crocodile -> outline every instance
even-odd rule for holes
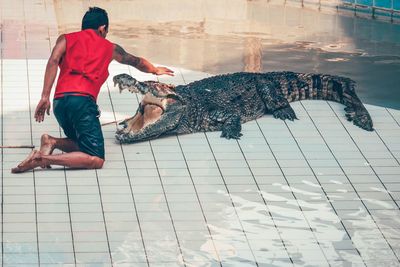
[[[154,81],[147,81],[141,82],[127,74],[120,74],[113,77],[114,85],[119,87],[120,92],[125,89],[143,95],[142,99],[134,116],[126,119],[120,124],[124,126],[118,129],[115,136],[122,143],[131,143],[154,139],[164,135],[183,134],[205,131],[222,131],[221,136],[228,139],[238,139],[242,136],[241,131],[242,123],[259,118],[266,114],[272,114],[275,118],[285,120],[294,120],[298,118],[289,103],[294,101],[310,99],[326,100],[340,103],[345,106],[345,113],[347,120],[367,131],[373,131],[373,125],[370,115],[358,97],[355,92],[355,82],[349,78],[325,74],[305,73],[298,73],[286,71],[277,72],[255,73],[242,72],[220,75],[207,78],[184,85],[176,86]]]

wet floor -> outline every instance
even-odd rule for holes
[[[39,145],[39,139],[43,131],[55,136],[63,136],[53,115],[40,124],[33,122],[32,115],[41,93],[46,62],[58,34],[78,29],[82,15],[89,5],[98,5],[107,9],[111,19],[109,39],[121,44],[129,51],[176,70],[176,77],[158,77],[161,81],[183,84],[215,74],[238,71],[290,70],[323,72],[348,76],[359,82],[359,93],[374,122],[375,132],[366,132],[345,120],[343,105],[324,101],[299,101],[291,104],[299,119],[294,122],[283,122],[268,115],[243,125],[243,137],[238,141],[221,139],[219,132],[180,135],[129,145],[120,145],[114,138],[116,127],[112,124],[103,127],[106,147],[106,162],[102,170],[71,170],[55,167],[51,170],[37,170],[18,175],[11,174],[9,170],[25,157],[29,150],[1,149],[1,266],[146,266],[225,267],[259,266],[400,266],[400,140],[400,113],[398,97],[394,92],[399,80],[399,25],[341,16],[330,10],[317,11],[282,5],[276,1],[184,1],[61,1],[55,0],[19,1],[0,0],[1,28],[1,102],[1,145]],[[120,64],[111,63],[109,77],[97,99],[102,111],[101,122],[108,122],[128,118],[137,109],[139,97],[113,87],[112,76],[126,72],[141,80],[157,78]]]

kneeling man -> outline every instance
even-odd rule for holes
[[[53,108],[56,119],[68,138],[56,138],[46,134],[42,135],[40,150],[33,150],[29,156],[16,167],[10,170],[14,173],[24,172],[40,166],[44,168],[54,165],[59,165],[74,168],[80,168],[93,169],[102,168],[105,157],[103,136],[99,119],[100,114],[95,102],[101,87],[108,77],[108,66],[113,59],[123,64],[127,64],[147,73],[173,75],[173,71],[164,67],[156,67],[145,59],[131,55],[118,45],[112,43],[105,39],[108,32],[108,16],[105,10],[94,6],[86,12],[83,18],[81,31],[62,35],[58,38],[55,46],[47,63],[41,100],[38,104],[34,115],[37,122],[42,122],[46,112],[49,116],[50,106],[50,93],[59,66],[60,70],[53,102]],[[51,154],[55,148],[67,153],[59,154]]]

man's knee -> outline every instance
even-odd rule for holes
[[[96,156],[91,156],[91,161],[90,168],[93,169],[101,169],[103,166],[105,160]]]

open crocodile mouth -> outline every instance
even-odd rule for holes
[[[113,79],[115,86],[118,85],[120,93],[121,92],[126,89],[133,93],[139,93],[142,97],[138,108],[134,116],[126,119],[119,124],[123,127],[118,129],[116,133],[117,139],[123,139],[127,136],[132,139],[140,134],[146,133],[147,134],[158,127],[158,123],[164,119],[164,116],[169,116],[169,108],[183,105],[181,97],[175,93],[175,86],[157,82],[155,81],[148,81],[140,82],[129,75],[125,74],[115,75]]]
[[[161,104],[151,102],[145,103],[142,100],[141,105],[142,108],[141,113],[144,114],[146,110],[147,109],[145,108],[154,110],[158,108],[159,109],[161,109],[162,113],[163,114],[165,110],[164,107],[165,106],[159,105]]]
[[[137,133],[143,130],[143,129],[156,122],[161,118],[164,113],[164,107],[156,103],[145,103],[144,104],[142,100],[140,109],[138,111],[132,118],[128,119],[122,123],[124,128],[119,131],[124,132],[130,132]]]

